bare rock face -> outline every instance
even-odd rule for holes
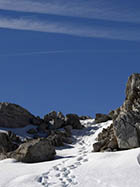
[[[0,103],[0,127],[15,128],[23,127],[32,123],[33,119],[35,119],[35,117],[29,112],[25,109],[18,105],[9,103]]]
[[[132,74],[129,78],[127,83],[126,90],[126,98],[124,103],[120,108],[118,111],[120,111],[115,116],[113,120],[115,136],[116,136],[119,148],[122,149],[128,149],[135,148],[140,146],[140,103],[140,74]]]
[[[54,159],[56,152],[54,147],[49,140],[45,139],[40,139],[34,139],[22,144],[13,152],[9,153],[8,157],[16,159],[18,161],[28,163],[34,163],[38,162],[47,161]]]

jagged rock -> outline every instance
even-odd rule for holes
[[[44,122],[47,123],[50,121],[55,119],[56,117],[57,119],[57,112],[55,111],[53,111],[48,114],[44,116]]]
[[[9,136],[5,133],[0,133],[0,153],[6,153],[14,150],[19,146],[17,145],[10,140]]]
[[[92,119],[92,117],[88,116],[80,116],[79,119],[82,120]]]
[[[56,129],[63,127],[64,123],[65,125],[65,120],[64,122],[65,118],[64,115],[60,112],[57,113],[56,111],[53,111],[48,114],[44,116],[44,122],[47,123],[51,123],[54,127]]]
[[[62,127],[64,124],[64,120],[61,119],[57,117],[56,119],[55,117],[55,119],[51,121],[51,123],[54,127],[56,129],[62,128]]]
[[[79,116],[75,114],[67,114],[65,119],[66,125],[69,125],[73,127],[73,129],[82,129],[83,127],[81,123],[80,124]]]
[[[100,123],[105,122],[112,119],[111,118],[110,116],[105,114],[97,113],[95,119],[95,123]]]
[[[117,138],[118,144],[120,149],[129,149],[139,147],[140,143],[140,137],[139,133],[140,125],[140,74],[132,74],[129,78],[127,83],[126,90],[126,98],[124,103],[120,108],[120,110],[118,114],[115,118],[113,123],[114,125],[114,129],[115,135]]]
[[[102,150],[101,149],[105,144],[106,143],[105,140],[101,140],[103,141],[99,141],[93,144],[93,150],[94,152],[98,152]]]
[[[26,132],[29,134],[37,134],[37,130],[33,128],[30,129]]]
[[[34,163],[38,162],[47,161],[54,159],[56,152],[54,147],[49,140],[45,139],[34,139],[20,145],[15,151],[8,154],[9,159],[10,158],[13,158],[17,160],[18,161],[28,163]]]
[[[18,105],[9,103],[0,103],[0,127],[15,128],[23,127],[30,124],[33,119],[35,119],[35,117],[29,112],[25,109]]]
[[[120,112],[120,107],[115,110],[109,111],[111,112],[107,115],[113,120],[115,120],[118,115]]]
[[[118,143],[116,138],[114,134],[113,124],[111,124],[107,129],[103,129],[101,133],[98,134],[97,141],[99,142],[94,143],[93,146],[93,150],[94,152],[105,151],[109,151],[109,150],[111,151],[118,150]]]
[[[58,112],[57,115],[58,118],[62,120],[65,120],[65,116],[61,113],[63,112]]]

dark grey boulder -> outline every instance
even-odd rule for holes
[[[100,152],[102,147],[105,145],[106,141],[104,140],[100,140],[102,141],[99,141],[93,144],[93,152]]]
[[[47,123],[50,121],[55,119],[56,117],[57,119],[57,112],[55,111],[53,111],[49,113],[44,116],[44,122]]]
[[[62,146],[64,145],[63,138],[63,136],[59,134],[55,134],[57,133],[53,134],[50,135],[50,137],[49,135],[47,139],[52,143],[52,145],[57,147]]]
[[[14,128],[18,128],[27,126],[27,125],[31,124],[31,123],[35,118],[36,117],[32,115],[32,114],[22,107],[18,105],[9,103],[0,103],[0,127]]]
[[[55,119],[51,121],[51,123],[54,127],[56,129],[62,128],[65,122],[63,122],[65,121],[61,119],[57,117],[56,119],[55,117]]]
[[[55,148],[48,139],[42,139],[38,138],[40,139],[35,139],[28,141],[27,142],[20,145],[15,151],[8,154],[9,159],[10,158],[13,158],[17,160],[18,161],[28,163],[33,163],[52,160],[55,158],[56,151],[55,153]]]
[[[52,144],[53,145],[57,147],[62,146],[66,143],[67,144],[71,144],[73,141],[71,137],[67,135],[67,133],[63,131],[62,132],[57,130],[55,131],[51,131],[51,133],[47,138]]]
[[[73,129],[82,129],[83,127],[81,123],[80,124],[79,116],[75,114],[67,114],[65,120],[66,125],[68,125],[72,126]]]
[[[95,119],[95,123],[100,123],[105,122],[112,119],[109,115],[98,113],[97,112]]]

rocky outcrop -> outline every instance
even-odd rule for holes
[[[136,148],[140,146],[140,74],[132,74],[129,78],[127,83],[126,90],[126,98],[122,106],[115,110],[110,112],[108,116],[113,119],[113,123],[112,130],[110,130],[113,137],[113,141],[112,141],[108,139],[110,141],[107,141],[107,137],[110,137],[108,130],[103,130],[103,131],[98,137],[98,141],[97,143],[93,145],[95,151],[102,151],[104,148],[109,147],[113,145],[118,146],[118,150],[123,150],[127,149]],[[95,121],[100,121],[100,114]],[[106,138],[103,137],[105,136]]]
[[[27,133],[32,135],[26,136],[28,137],[21,138],[11,131],[14,131],[13,129],[10,131],[7,131],[7,133],[0,133],[0,160],[6,158],[14,158],[18,161],[29,163],[41,162],[42,161],[52,160],[55,155],[55,146],[61,146],[65,144],[71,144],[74,139],[72,136],[72,129],[82,129],[83,127],[80,122],[79,116],[75,114],[69,114],[65,117],[61,112],[57,112],[53,111],[48,114],[44,116],[44,120],[39,117],[36,117],[29,112],[25,109],[18,105],[10,103],[0,103],[0,127],[11,128],[21,128],[31,124],[35,126],[30,129],[26,130]],[[46,138],[40,138],[44,136]],[[58,130],[62,127],[63,129]]]
[[[103,129],[103,131],[102,132],[98,134],[97,141],[99,142],[94,143],[93,146],[93,150],[94,152],[105,151],[114,151],[118,150],[118,143],[115,135],[114,134],[113,123],[112,125],[107,128],[108,129]]]
[[[9,103],[0,103],[0,127],[15,128],[23,127],[32,123],[32,122],[35,118],[32,114],[25,109],[18,105]]]
[[[57,113],[56,111],[53,111],[48,114],[44,116],[44,121],[46,124],[51,123],[55,129],[62,128],[63,127],[65,123],[65,119],[64,115],[60,112]]]
[[[75,114],[67,114],[65,120],[65,124],[68,125],[72,126],[73,129],[82,129],[83,127],[81,123],[80,124],[79,116]]]
[[[98,113],[97,112],[95,119],[95,123],[100,123],[105,122],[109,120],[113,120],[112,119],[109,115]]]
[[[140,143],[140,135],[139,131],[140,127],[140,74],[132,74],[129,78],[127,83],[126,90],[126,98],[124,103],[120,108],[118,115],[115,116],[113,124],[114,124],[114,128],[115,136],[117,137],[118,145],[120,149],[129,149],[139,147]]]
[[[37,162],[48,161],[54,159],[56,152],[54,147],[49,140],[45,139],[40,139],[34,139],[20,145],[18,149],[17,149],[13,152],[9,153],[8,156],[9,158],[13,158],[17,160],[18,161],[28,163],[33,163]]]

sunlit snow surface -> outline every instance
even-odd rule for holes
[[[107,127],[113,122],[110,121],[96,125],[94,124],[94,120],[85,120],[81,122],[87,127],[83,130],[74,130],[73,133],[77,140],[73,145],[67,146],[64,150],[62,147],[57,149],[57,153],[56,160],[48,162],[44,162],[35,164],[25,164],[16,162],[11,159],[0,161],[0,187],[68,187],[72,186],[77,187],[138,187],[140,184],[140,158],[139,154],[140,152],[140,148],[126,151],[117,152],[95,153],[92,152],[92,144],[94,143],[98,133],[102,131],[102,129]]]

